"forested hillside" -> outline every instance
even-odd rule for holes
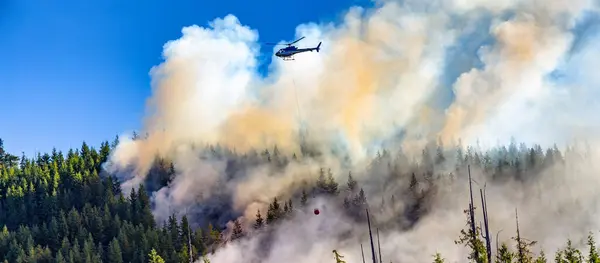
[[[218,229],[198,229],[189,234],[188,220],[184,217],[180,220],[173,218],[167,222],[156,224],[152,215],[149,196],[145,190],[132,191],[130,195],[124,196],[118,183],[110,176],[102,174],[101,164],[107,160],[111,147],[108,142],[103,143],[98,150],[83,143],[80,149],[70,150],[66,155],[61,152],[54,151],[49,154],[42,154],[33,159],[21,158],[5,152],[0,141],[0,191],[2,212],[0,216],[0,224],[4,226],[0,235],[0,258],[7,262],[148,262],[152,248],[168,262],[189,262],[188,236],[190,238],[194,255],[218,241]]]
[[[267,211],[257,211],[256,217],[243,223],[233,217],[229,229],[217,222],[193,229],[186,215],[178,219],[174,214],[165,222],[155,222],[151,197],[156,188],[168,184],[174,177],[173,164],[158,161],[152,175],[145,179],[147,183],[158,184],[152,187],[141,186],[125,196],[117,179],[104,171],[102,166],[118,143],[117,138],[113,143],[105,142],[97,149],[84,143],[77,149],[69,150],[66,154],[55,150],[50,153],[40,154],[31,159],[5,152],[0,139],[0,224],[3,228],[0,237],[0,261],[9,262],[162,262],[189,262],[190,258],[202,261],[202,256],[215,251],[225,243],[260,234],[266,226],[291,217],[307,203],[308,199],[317,196],[328,196],[347,212],[346,216],[358,222],[363,222],[367,199],[365,191],[351,173],[344,176],[347,180],[343,182],[336,181],[330,169],[324,167],[317,171],[314,182],[307,182],[291,199],[281,200],[274,198]],[[385,180],[405,181],[403,189],[391,189],[381,196],[381,204],[370,204],[375,215],[401,199],[407,205],[394,219],[379,223],[380,230],[409,229],[431,210],[429,199],[439,188],[438,180],[453,180],[465,174],[467,164],[488,174],[492,182],[501,182],[509,178],[525,183],[546,171],[563,169],[570,160],[585,159],[586,155],[568,149],[564,153],[555,148],[543,150],[540,146],[518,148],[515,144],[485,152],[469,147],[466,152],[459,148],[444,149],[440,146],[425,148],[419,162],[413,162],[401,155],[394,156],[385,150],[377,156],[365,173],[385,174]],[[493,250],[494,262],[535,262],[549,262],[545,255],[533,255],[531,247],[534,243],[515,233],[515,244],[499,244],[499,251]],[[259,163],[281,167],[305,157],[295,155],[288,157],[282,156],[276,149],[255,156],[239,155],[229,158],[238,162]],[[471,258],[479,258],[477,262],[488,262],[480,226],[474,234],[468,227],[461,233],[456,233],[457,245],[474,248]],[[600,262],[591,235],[589,252],[581,253],[565,240],[565,249],[556,252],[556,262]],[[437,254],[434,262],[443,262],[442,255]],[[223,152],[213,150],[214,155],[223,156]],[[435,254],[436,248],[432,247],[430,253]],[[467,215],[465,225],[471,221]]]

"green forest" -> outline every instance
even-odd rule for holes
[[[112,142],[104,141],[98,149],[83,142],[79,149],[72,149],[65,153],[56,150],[29,158],[5,152],[0,138],[0,225],[0,262],[83,262],[87,263],[106,262],[110,263],[185,262],[200,260],[209,261],[202,256],[213,252],[225,243],[250,235],[236,219],[231,234],[224,236],[224,225],[215,222],[193,229],[186,216],[178,218],[174,215],[164,222],[156,222],[152,213],[151,193],[159,187],[167,185],[175,175],[173,164],[166,160],[158,160],[144,184],[125,195],[117,178],[105,172],[102,167],[119,142],[118,137]],[[495,180],[511,177],[526,181],[547,167],[559,167],[572,158],[585,158],[572,151],[561,152],[556,147],[544,150],[540,146],[511,145],[482,153],[469,146],[465,152],[462,147],[446,149],[437,144],[423,150],[423,155],[418,165],[401,156],[392,158],[389,152],[383,151],[376,157],[370,169],[385,167],[389,177],[407,179],[407,187],[389,198],[391,202],[400,197],[413,203],[403,214],[404,220],[414,223],[426,210],[427,191],[417,191],[414,186],[419,182],[435,184],[433,178],[463,174],[467,165],[481,168]],[[322,168],[316,172],[315,184],[309,183],[291,200],[274,199],[267,211],[258,211],[252,224],[255,229],[266,228],[293,215],[295,211],[305,206],[309,198],[319,195],[329,195],[338,200],[351,217],[363,223],[367,198],[359,182],[349,173],[345,182],[337,182],[329,168]],[[535,243],[516,233],[512,243],[501,245],[497,252],[494,247],[490,258],[480,227],[470,228],[469,208],[465,212],[465,230],[457,234],[456,246],[466,246],[471,249],[470,262],[555,262],[600,262],[593,235],[589,236],[589,251],[580,251],[574,248],[570,240],[565,240],[564,250],[553,251],[554,257],[541,253],[534,255],[531,251]],[[266,164],[281,167],[302,158],[317,158],[309,154],[283,156],[276,148],[255,154],[237,154],[227,150],[210,147],[214,155],[237,160],[236,166]],[[443,257],[432,248],[432,262],[444,262]],[[447,170],[437,168],[445,163],[454,163],[453,172],[445,174]]]

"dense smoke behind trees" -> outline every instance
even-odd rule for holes
[[[328,204],[339,208],[326,207],[331,211],[342,211],[343,217],[360,225],[365,225],[364,209],[368,206],[372,212],[373,222],[382,233],[394,231],[411,231],[436,208],[436,195],[450,184],[464,184],[467,165],[482,175],[475,180],[486,180],[487,188],[509,184],[534,185],[545,176],[568,176],[569,163],[591,162],[589,149],[569,147],[562,151],[555,147],[547,149],[515,143],[483,152],[474,147],[443,147],[434,144],[423,150],[421,157],[411,161],[399,151],[388,149],[381,151],[365,171],[334,171],[326,167],[310,172],[315,179],[307,182],[288,198],[274,197],[265,210],[257,210],[252,218],[239,217],[239,211],[224,211],[232,207],[220,207],[212,214],[198,214],[179,217],[172,215],[162,222],[155,220],[152,214],[154,193],[174,179],[172,164],[165,160],[157,161],[139,189],[131,189],[125,196],[116,178],[103,170],[101,164],[106,161],[115,144],[103,142],[98,150],[83,143],[79,149],[70,149],[66,155],[61,152],[38,154],[35,158],[17,157],[0,149],[0,183],[1,205],[0,224],[4,226],[0,239],[1,260],[9,262],[148,262],[154,252],[166,262],[188,262],[191,250],[192,258],[200,260],[203,255],[217,252],[229,245],[259,238],[261,246],[255,247],[249,253],[248,262],[260,262],[258,255],[269,257],[269,253],[280,253],[271,249],[274,231],[298,214],[312,212],[315,199],[326,198]],[[258,165],[272,166],[276,170],[311,157],[302,155],[285,156],[272,149],[266,149],[259,155],[238,154],[226,149],[209,146],[200,152],[208,151],[215,158],[226,156],[231,166],[230,171],[240,171]],[[507,238],[502,238],[498,252],[493,248],[493,255],[500,258],[498,262],[542,262],[545,255],[536,245],[523,241],[517,246]],[[555,255],[565,259],[557,262],[577,262],[574,258],[597,258],[593,239],[588,240],[589,255],[578,255],[579,239],[568,240],[562,236],[564,246]],[[511,213],[494,208],[494,202],[490,202],[489,215]],[[375,174],[380,178],[374,186],[364,174]],[[521,229],[521,238],[525,241],[529,232],[526,227]],[[421,252],[432,256],[437,248],[431,245],[430,250]],[[227,178],[234,181],[239,173],[232,172]],[[529,211],[520,211],[520,217],[532,216]],[[338,239],[343,239],[352,233],[339,233]],[[525,193],[528,198],[535,198],[537,192]],[[394,258],[388,253],[383,253],[383,259]],[[529,258],[524,261],[515,261],[518,256]],[[519,256],[519,250],[532,251]],[[452,238],[460,239],[458,230]],[[455,248],[460,251],[461,243]],[[366,193],[374,193],[369,198]]]

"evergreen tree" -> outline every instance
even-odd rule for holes
[[[573,248],[572,241],[568,239],[566,248],[563,252],[563,255],[562,260],[564,260],[564,262],[573,263],[583,263],[583,257],[580,251],[574,247]]]
[[[446,159],[443,152],[443,147],[440,142],[436,150],[436,154],[435,163],[437,165],[439,165],[445,162]]]
[[[181,234],[180,238],[182,241],[182,243],[186,243],[187,244],[191,236],[190,227],[187,216],[185,214],[181,219],[181,225],[180,230]]]
[[[276,197],[275,197],[269,207],[269,209],[267,213],[266,223],[269,224],[273,223],[273,222],[279,218],[281,214],[281,210],[280,205]]]
[[[445,262],[443,258],[442,258],[440,253],[436,253],[434,257],[434,263],[443,263]]]
[[[230,239],[235,240],[240,238],[243,236],[243,232],[241,224],[237,218],[234,222],[233,232],[232,234],[232,238]]]
[[[307,203],[308,199],[308,196],[305,189],[303,189],[302,192],[300,203],[301,207],[305,207]]]
[[[147,228],[151,228],[155,227],[155,224],[154,217],[151,210],[150,198],[149,197],[142,185],[138,188],[138,193],[137,200],[139,203],[138,207],[138,211],[140,219],[140,224],[141,222],[143,226]]]
[[[107,258],[109,263],[123,263],[123,258],[120,245],[119,246],[119,242],[115,237],[109,244],[108,253]]]
[[[351,206],[351,202],[349,198],[347,197],[345,197],[343,203],[343,205],[345,209],[349,209]]]
[[[351,172],[350,171],[348,175],[347,188],[350,193],[354,193],[357,187],[357,182],[352,176]]]
[[[539,257],[535,260],[535,263],[547,263],[547,258],[546,260],[545,254],[543,250],[541,250],[540,253]]]
[[[61,251],[58,251],[56,257],[55,262],[58,263],[66,263],[66,261]]]
[[[256,216],[255,225],[254,223],[254,228],[257,229],[261,228],[263,225],[263,219],[261,215],[260,210],[258,210]]]
[[[325,172],[323,168],[320,168],[319,175],[318,179],[316,183],[316,186],[319,193],[326,193],[328,189],[327,180],[325,176]]]
[[[211,240],[210,245],[215,246],[220,244],[221,242],[221,234],[219,230],[213,227],[212,228],[212,224],[209,224],[209,228],[210,242]]]
[[[512,263],[515,258],[516,258],[514,254],[514,253],[511,252],[508,247],[505,243],[502,243],[497,255],[496,256],[496,263]]]
[[[564,252],[560,250],[558,250],[555,255],[555,263],[566,263],[567,261],[563,259],[563,256]]]
[[[360,206],[366,205],[366,197],[363,189],[361,188],[358,194],[355,198],[354,201],[355,205]]]
[[[168,219],[168,228],[169,234],[171,238],[171,243],[172,241],[175,248],[175,250],[179,250],[181,248],[182,242],[180,228],[177,221],[175,214],[172,214]]]
[[[179,262],[189,262],[190,255],[189,254],[189,249],[188,244],[183,244],[181,248],[179,253],[178,254],[178,258]]]
[[[415,173],[412,173],[409,185],[409,189],[413,191],[417,190],[416,189],[416,187],[418,183]]]
[[[154,248],[153,248],[148,255],[149,259],[149,263],[165,263],[165,262],[158,254]]]
[[[329,170],[328,168],[326,184],[325,188],[327,193],[330,194],[335,195],[339,193],[338,188],[338,184],[333,177],[333,175],[330,168]]]
[[[480,228],[476,227],[474,232],[470,227],[468,227],[467,230],[463,229],[460,231],[461,235],[457,241],[455,241],[455,244],[463,244],[471,250],[468,259],[477,263],[483,263],[487,262],[487,253],[486,248],[484,242],[480,238]],[[468,210],[464,210],[467,220],[467,226],[471,225],[471,219],[469,215],[470,211]]]
[[[600,258],[598,254],[594,238],[592,233],[590,232],[588,236],[587,245],[588,243],[589,249],[589,250],[587,262],[590,263],[600,263]]]

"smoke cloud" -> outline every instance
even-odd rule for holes
[[[402,148],[410,157],[419,156],[424,146],[439,139],[445,145],[454,145],[458,139],[469,145],[477,144],[484,151],[499,143],[508,143],[510,139],[549,147],[556,143],[562,146],[575,140],[587,140],[593,146],[597,145],[600,77],[595,72],[600,53],[594,43],[598,38],[594,30],[580,30],[579,26],[598,14],[598,3],[590,0],[510,0],[505,1],[419,0],[384,0],[371,9],[351,7],[338,23],[298,25],[295,37],[306,36],[299,46],[315,46],[322,41],[321,52],[300,53],[293,62],[273,60],[267,77],[258,76],[258,31],[245,26],[233,15],[215,19],[207,27],[191,26],[183,28],[181,37],[164,45],[164,62],[151,70],[153,91],[148,103],[142,139],[121,141],[106,166],[107,170],[122,177],[125,191],[141,183],[158,157],[173,160],[176,175],[170,184],[154,193],[155,215],[160,220],[195,206],[199,214],[225,205],[236,216],[252,219],[257,209],[264,210],[273,197],[288,198],[306,182],[314,179],[320,167],[331,167],[337,180],[343,183],[349,170],[355,171],[371,202],[393,194],[393,189],[407,182],[388,182],[386,190],[381,187],[388,179],[364,172],[370,158],[381,148]],[[524,233],[550,250],[561,246],[567,234],[582,234],[599,227],[592,219],[598,214],[600,197],[593,189],[599,184],[594,163],[577,162],[563,170],[548,168],[536,183],[524,184],[513,182],[487,186],[488,204],[496,212],[489,219],[495,230],[514,233],[514,206],[518,205]],[[370,255],[366,228],[339,214],[329,199],[312,199],[310,207],[327,207],[319,217],[303,210],[268,234],[274,241],[268,257],[261,257],[261,262],[332,262],[332,248],[342,252],[347,262],[360,262],[360,242],[364,245],[366,256]],[[439,182],[428,214],[409,230],[392,228],[380,233],[384,260],[398,262],[426,262],[439,250],[451,263],[465,260],[466,252],[453,243],[466,220],[462,212],[468,202],[467,183],[460,181],[451,183]],[[234,173],[235,178],[226,178],[228,157],[217,159],[200,155],[197,149],[206,145],[220,145],[244,154],[276,147],[285,155],[299,154],[304,142],[326,153],[320,160],[307,159],[276,170],[265,165]],[[210,257],[213,262],[223,263],[246,262],[265,234],[258,234],[253,238],[228,244]],[[473,176],[483,182],[485,173],[474,169]],[[373,219],[383,225],[384,212]],[[347,152],[350,164],[340,155],[333,152]],[[578,176],[563,178],[565,173]]]

